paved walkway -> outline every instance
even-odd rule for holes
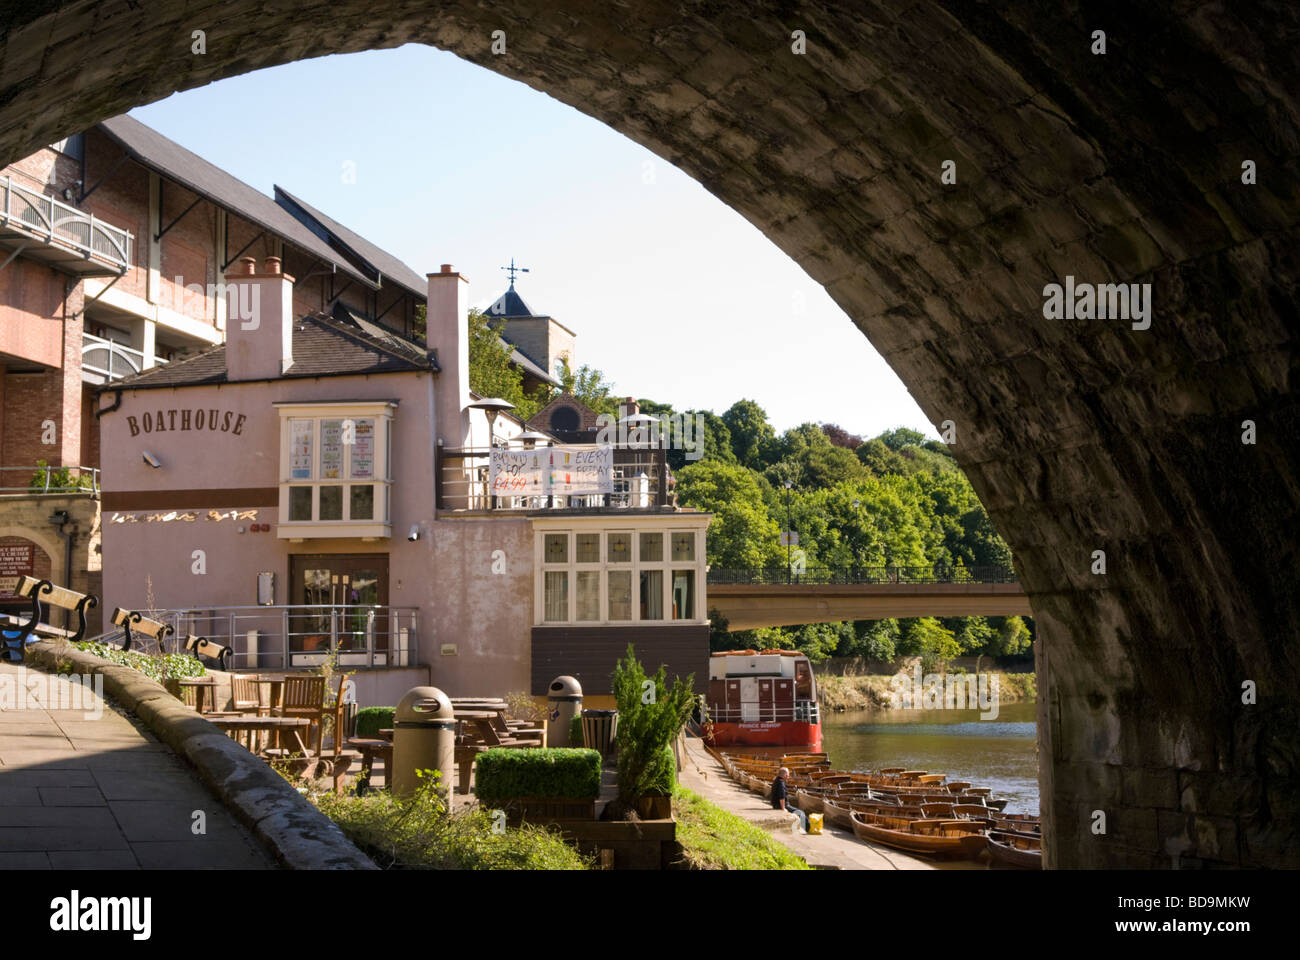
[[[50,676],[20,665],[0,663],[0,869],[241,869],[274,868],[275,864],[248,830],[237,823],[191,769],[166,746],[100,699],[99,717],[84,709],[49,709],[26,702],[29,680],[44,688]],[[206,833],[195,834],[196,810],[206,815]]]
[[[982,863],[943,861],[914,856],[899,850],[860,840],[851,832],[827,824],[822,835],[803,835],[792,832],[789,818],[772,808],[769,801],[734,782],[719,763],[705,749],[701,740],[687,737],[687,755],[679,779],[682,785],[721,807],[767,831],[778,841],[816,867],[852,870],[882,870],[987,869]]]

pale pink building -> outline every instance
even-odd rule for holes
[[[392,704],[406,688],[429,681],[454,695],[500,695],[521,689],[540,696],[557,673],[577,675],[595,704],[609,693],[609,671],[630,641],[651,670],[665,662],[672,673],[695,673],[701,692],[707,675],[708,641],[704,537],[710,516],[672,506],[662,449],[613,451],[614,493],[580,497],[490,497],[486,485],[488,448],[521,450],[538,441],[519,437],[528,428],[506,412],[491,417],[468,390],[467,281],[448,265],[428,277],[427,345],[334,313],[299,314],[292,280],[276,258],[244,259],[227,279],[234,286],[224,344],[108,385],[100,393],[104,605],[167,610],[180,628],[227,642],[236,650],[235,668],[310,668],[334,648],[342,666],[356,670],[361,702]]]

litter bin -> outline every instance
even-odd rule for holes
[[[617,731],[618,710],[582,710],[583,747],[598,750],[604,758],[611,752]]]
[[[415,772],[428,770],[441,772],[440,789],[444,796],[448,793],[453,776],[454,764],[455,723],[453,707],[448,697],[436,687],[424,686],[410,689],[395,707],[394,720],[392,791],[395,796],[411,796],[422,781]]]
[[[547,743],[552,746],[563,747],[574,746],[569,742],[572,718],[581,712],[582,698],[582,687],[575,678],[566,675],[555,678],[551,683],[548,690],[547,731]]]

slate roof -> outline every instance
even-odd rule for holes
[[[293,363],[284,374],[283,378],[320,377],[416,371],[438,371],[437,358],[416,345],[395,335],[373,336],[356,323],[334,316],[319,314],[295,320],[293,331]],[[141,373],[105,384],[100,390],[162,388],[229,383],[226,368],[226,346],[222,344],[207,349],[191,357],[149,369]]]
[[[393,256],[277,185],[274,185],[275,202],[322,240],[334,246],[340,246],[360,263],[376,283],[382,284],[384,278],[390,279],[424,301],[427,296],[427,279]]]
[[[272,199],[128,115],[123,115],[101,122],[97,127],[121,147],[132,159],[279,237],[301,250],[331,264],[340,271],[373,289],[377,284]]]
[[[512,283],[506,292],[501,295],[493,304],[483,311],[485,315],[493,318],[504,317],[515,318],[538,317],[544,316],[535,314],[516,291]]]

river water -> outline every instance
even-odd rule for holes
[[[993,790],[992,796],[1010,798],[1005,812],[1039,814],[1036,742],[1036,705],[1031,702],[1002,704],[996,720],[981,720],[977,710],[910,710],[894,709],[822,714],[823,745],[833,768],[863,771],[895,766],[946,774],[950,780],[965,780]]]

